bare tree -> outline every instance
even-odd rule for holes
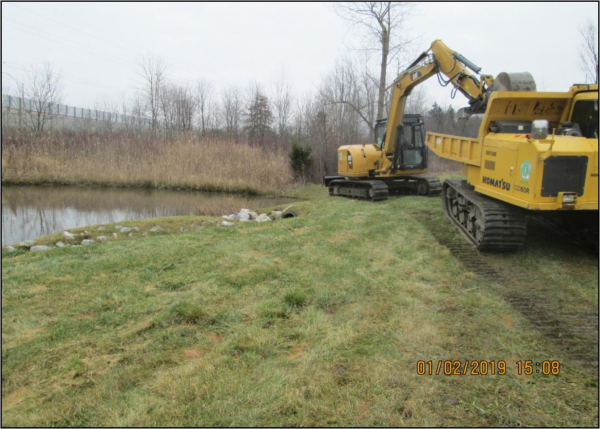
[[[177,96],[176,94],[177,90],[176,86],[170,83],[165,83],[161,88],[158,102],[159,110],[165,132],[165,136],[171,137],[175,127],[176,118],[175,101]]]
[[[599,81],[598,76],[599,66],[598,61],[597,38],[597,29],[591,21],[588,22],[580,31],[582,39],[582,43],[580,51],[580,63],[582,71],[586,74],[586,84],[590,81],[597,84]]]
[[[125,126],[128,132],[134,134],[140,133],[144,128],[145,123],[149,119],[144,114],[144,101],[139,94],[129,100],[123,95],[121,101],[121,110],[125,120]]]
[[[385,104],[386,91],[391,87],[387,85],[387,69],[390,63],[404,53],[412,41],[404,32],[404,26],[415,6],[413,2],[346,2],[337,4],[335,9],[339,16],[348,21],[359,26],[365,30],[369,39],[370,46],[365,49],[370,50],[377,50],[380,54],[380,63],[378,83],[377,120],[386,117]]]
[[[197,82],[196,89],[196,96],[198,107],[200,129],[202,134],[205,135],[210,125],[214,111],[215,106],[214,97],[214,88],[212,84],[206,80],[202,79]]]
[[[193,91],[188,84],[175,86],[175,93],[174,104],[177,128],[183,132],[188,132],[192,131],[194,117],[196,113],[197,101]]]
[[[293,100],[292,102],[291,87],[283,70],[278,78],[274,82],[274,95],[273,100],[274,114],[274,118],[278,135],[281,139],[286,134],[289,122],[291,118],[292,114]]]
[[[343,105],[347,107],[352,111],[353,115],[345,109],[337,109],[337,115],[333,115],[340,121],[346,120],[351,116],[356,116],[361,119],[368,128],[370,133],[373,134],[375,122],[375,107],[377,90],[373,86],[373,82],[366,71],[362,73],[357,72],[350,60],[346,58],[341,62],[337,63],[332,73],[325,78],[321,90],[320,94],[328,105]]]
[[[155,133],[159,125],[159,116],[161,109],[161,94],[166,84],[167,74],[167,66],[163,59],[152,54],[147,54],[140,57],[139,62],[139,74],[145,82],[142,91],[148,112],[149,111],[152,124],[152,130]]]
[[[222,93],[222,115],[225,126],[225,131],[228,136],[238,140],[240,130],[243,111],[241,92],[236,88],[229,88]]]
[[[419,114],[424,115],[427,109],[429,103],[425,88],[424,86],[420,86],[412,91],[409,97],[406,98],[406,104],[405,109],[406,113],[411,114]]]
[[[47,62],[40,67],[32,67],[28,78],[24,86],[24,95],[31,100],[31,108],[28,110],[29,126],[34,132],[39,133],[43,132],[45,127],[57,113],[57,108],[62,98],[62,93],[63,87],[61,75],[55,72],[51,64]]]

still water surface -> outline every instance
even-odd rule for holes
[[[69,229],[87,226],[160,217],[187,215],[219,215],[236,213],[242,208],[255,209],[293,202],[288,198],[251,197],[229,194],[160,190],[101,189],[70,187],[47,188],[41,187],[3,186],[2,191],[2,245],[13,244]]]

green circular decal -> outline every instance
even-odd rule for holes
[[[529,180],[532,168],[532,166],[530,162],[526,161],[522,163],[521,168],[521,178],[524,180]]]

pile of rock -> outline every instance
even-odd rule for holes
[[[260,223],[264,222],[268,222],[282,218],[287,211],[288,213],[292,206],[290,206],[282,211],[272,211],[268,214],[264,213],[259,215],[255,212],[248,209],[241,209],[240,213],[228,215],[221,216],[227,220],[222,222],[222,226],[231,226],[235,224],[228,221],[236,221],[245,222],[252,221]]]

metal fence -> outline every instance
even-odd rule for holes
[[[41,103],[35,100],[2,94],[2,108],[10,110],[20,110],[37,112],[42,110],[49,114],[75,118],[117,123],[143,125],[153,125],[150,119],[91,109],[88,109],[55,103]]]

